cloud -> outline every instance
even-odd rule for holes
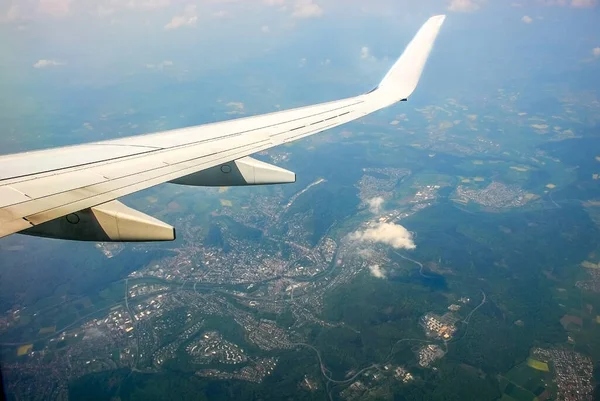
[[[361,49],[360,55],[361,59],[367,59],[371,57],[370,51],[369,47],[365,46],[364,45]]]
[[[323,15],[323,9],[317,4],[312,0],[298,0],[294,6],[294,10],[292,14],[293,18],[308,18],[319,17]]]
[[[33,63],[33,68],[43,68],[60,66],[65,65],[65,63],[50,59],[39,59],[34,65]]]
[[[358,255],[366,259],[373,257],[374,253],[373,250],[366,248],[358,250]]]
[[[19,6],[15,4],[14,4],[7,10],[6,14],[2,17],[0,17],[0,21],[4,20],[5,21],[13,21],[17,20],[20,16],[20,13]]]
[[[284,5],[285,1],[286,0],[263,0],[264,3],[271,6]]]
[[[397,249],[415,249],[416,247],[413,241],[412,234],[407,230],[403,226],[391,223],[379,223],[374,226],[366,229],[363,231],[356,231],[349,236],[353,240],[368,242],[383,243],[391,246]]]
[[[366,201],[367,204],[371,213],[375,214],[379,214],[381,211],[384,201],[383,197],[375,197]]]
[[[595,57],[600,57],[600,47],[596,47],[592,49],[592,55]]]
[[[386,271],[382,269],[379,265],[375,264],[368,267],[371,274],[373,276],[377,278],[381,278],[382,279],[387,277],[387,275]]]
[[[163,61],[157,64],[146,64],[146,68],[151,69],[156,69],[161,70],[167,67],[173,66],[175,64],[170,60],[163,60]]]
[[[116,0],[112,0],[110,3],[115,4],[120,2],[125,4],[128,8],[146,8],[153,9],[166,7],[171,5],[171,0],[128,0],[122,1]]]
[[[299,68],[304,68],[306,66],[307,60],[306,58],[302,58],[301,60],[300,58],[299,65],[298,63]]]
[[[171,20],[171,21],[164,26],[164,30],[171,30],[186,26],[194,26],[197,22],[198,18],[196,12],[196,5],[190,5],[185,8],[183,15],[175,16]]]
[[[539,0],[537,1],[547,6],[568,6],[576,8],[590,8],[594,7],[598,4],[598,0]]]
[[[227,16],[228,16],[227,12],[223,10],[221,10],[219,11],[213,12],[212,15],[213,18],[223,18]]]
[[[533,20],[532,18],[526,15],[522,17],[521,21],[527,24],[530,24]]]
[[[270,27],[267,25],[263,25],[261,28],[261,32],[265,33],[269,33],[270,31]]]
[[[572,7],[581,8],[591,8],[596,6],[597,2],[596,0],[571,0],[571,5]]]
[[[448,6],[448,10],[454,12],[471,12],[475,11],[480,8],[479,1],[475,0],[451,0]]]
[[[226,114],[234,115],[237,115],[244,114],[245,106],[243,102],[230,102],[225,105],[233,110],[226,112]]]
[[[57,17],[61,17],[69,14],[70,10],[70,6],[71,0],[39,0],[38,7],[38,11],[41,13],[48,14]]]
[[[105,17],[114,14],[115,10],[114,8],[110,7],[106,7],[102,5],[98,5],[97,9],[96,10],[96,15],[100,17]]]

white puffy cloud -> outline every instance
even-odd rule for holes
[[[407,230],[403,226],[391,223],[379,223],[374,226],[367,228],[363,231],[359,230],[351,234],[350,237],[353,240],[368,242],[383,243],[391,246],[397,249],[415,249],[416,247],[413,241],[412,234]]]
[[[171,30],[186,26],[194,26],[197,22],[198,19],[195,5],[191,5],[186,7],[183,14],[178,16],[174,16],[169,23],[167,23],[164,27],[165,30]]]
[[[373,276],[377,278],[382,278],[382,279],[387,277],[387,275],[386,271],[382,269],[379,265],[375,264],[368,267],[371,274]]]
[[[595,57],[600,57],[600,47],[596,47],[592,49],[592,55]]]
[[[522,17],[521,21],[527,24],[530,24],[533,20],[532,18],[526,15]]]
[[[480,8],[478,0],[451,0],[448,6],[448,10],[454,12],[471,12],[475,11]]]
[[[294,10],[292,16],[296,18],[308,18],[319,17],[323,15],[323,9],[317,4],[312,0],[298,0],[294,6]]]
[[[375,214],[379,214],[381,211],[384,201],[383,197],[373,197],[375,198],[368,199],[366,202],[368,206],[371,213]]]
[[[50,59],[41,59],[37,61],[37,62],[33,64],[33,68],[43,68],[60,66],[65,64],[65,63]]]

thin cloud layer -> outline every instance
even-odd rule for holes
[[[521,21],[527,24],[530,24],[533,20],[532,18],[526,15],[524,16],[523,16],[521,20],[523,20]]]
[[[600,57],[600,47],[596,47],[592,49],[592,55],[595,57]]]
[[[571,6],[574,7],[585,8],[589,8],[593,7],[597,5],[597,0],[572,0],[571,2]]]
[[[61,17],[69,14],[70,10],[70,6],[71,0],[40,0],[38,4],[38,11],[41,13],[48,14],[57,17]]]
[[[598,4],[598,0],[539,0],[537,1],[547,6],[569,6],[575,8],[590,8],[594,7]]]
[[[403,226],[391,223],[377,223],[379,224],[361,231],[356,231],[349,236],[353,240],[376,243],[383,243],[391,246],[397,249],[415,249],[416,247],[413,241],[412,234],[407,230]]]
[[[476,0],[451,0],[448,6],[448,10],[452,12],[472,12],[478,10],[480,7]]]
[[[151,69],[157,69],[161,70],[167,67],[173,66],[175,64],[170,60],[165,60],[157,64],[146,64],[146,68]]]
[[[380,267],[380,266],[376,264],[368,267],[371,275],[374,277],[383,279],[387,277],[387,272]]]
[[[368,200],[367,199],[367,204],[371,213],[375,214],[379,214],[381,212],[383,204],[384,204],[384,199],[381,197],[376,197]]]

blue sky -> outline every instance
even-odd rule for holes
[[[535,90],[536,84],[552,81],[598,90],[598,84],[591,78],[600,71],[600,11],[596,0],[435,0],[427,1],[387,0],[189,0],[104,0],[92,2],[79,0],[0,0],[0,36],[3,49],[0,55],[0,120],[5,128],[0,139],[0,153],[23,150],[42,145],[56,145],[139,133],[156,128],[167,128],[268,111],[351,95],[374,86],[422,23],[431,15],[445,13],[449,16],[416,97],[449,97],[454,92],[492,90],[509,85]],[[102,120],[118,124],[106,129],[98,133]],[[162,114],[168,122],[155,125],[140,122],[160,119]],[[127,122],[121,115],[136,115]]]

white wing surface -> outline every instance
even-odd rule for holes
[[[194,185],[248,185],[295,181],[294,173],[248,158],[251,154],[314,134],[359,118],[407,98],[414,91],[445,16],[434,16],[424,24],[377,88],[367,94],[337,101],[268,114],[211,124],[88,144],[4,156],[0,156],[0,237],[25,230],[27,234],[69,239],[125,241],[174,239],[174,231],[170,226],[119,203],[117,198],[166,182]]]

